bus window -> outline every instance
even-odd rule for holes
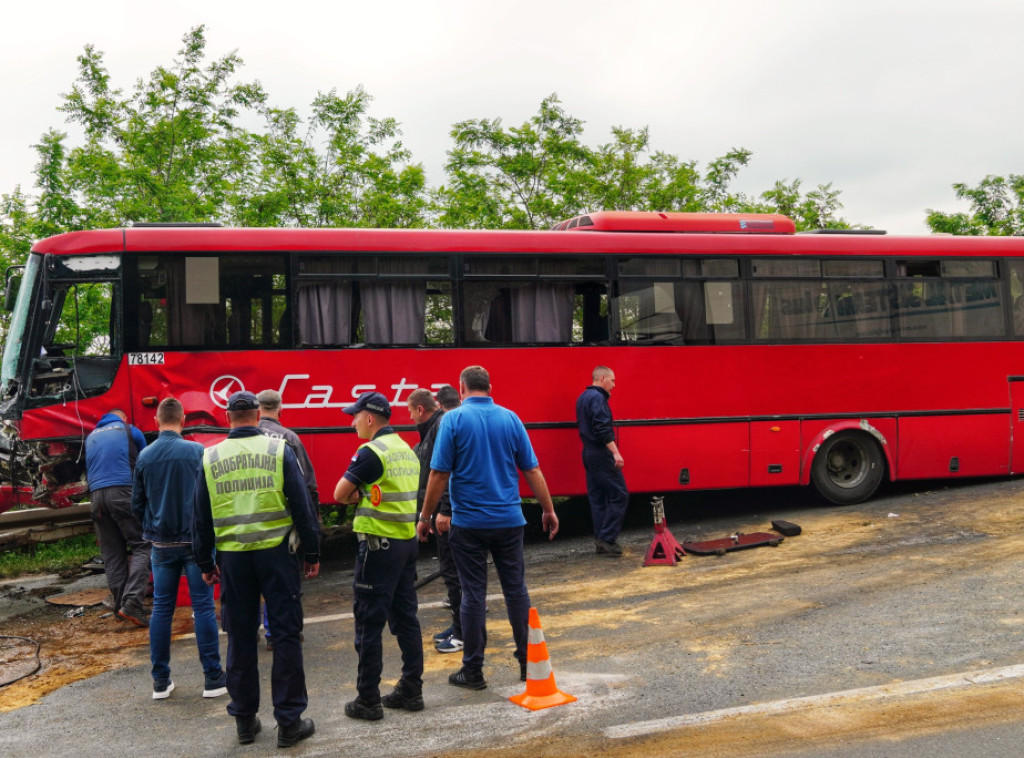
[[[90,357],[109,357],[111,353],[113,283],[109,282],[72,283],[67,289],[57,290],[54,300],[54,309],[61,308],[55,322],[51,317],[52,331],[44,341],[44,350],[49,354],[85,356]]]
[[[133,260],[127,273],[132,284],[127,291],[133,294],[127,299],[126,339],[130,349],[135,350],[169,347],[281,347],[289,344],[291,331],[287,303],[285,259],[281,256],[211,256],[145,255]]]
[[[423,281],[399,281],[380,280],[376,281],[360,281],[359,286],[362,319],[361,323],[362,341],[371,345],[420,345],[424,340],[426,285]]]
[[[884,263],[880,260],[754,259],[752,263],[754,315],[757,339],[788,342],[814,341],[820,342],[888,339],[891,335],[891,321],[889,313],[889,289],[884,279]]]
[[[427,282],[424,333],[426,345],[454,345],[453,311],[452,285],[450,281]]]
[[[548,343],[568,344],[572,341],[575,301],[573,284],[565,282],[544,282],[535,280],[527,282],[465,282],[463,288],[464,317],[463,322],[464,340],[469,343],[497,343],[501,344]]]
[[[52,305],[43,332],[41,354],[32,361],[31,399],[52,398],[75,394],[91,395],[108,389],[113,382],[120,356],[120,337],[114,306],[114,284],[110,282],[62,282],[56,278],[50,296]]]
[[[323,255],[301,257],[296,301],[301,345],[345,346],[365,344],[375,346],[405,346],[429,344],[451,344],[453,335],[451,286],[448,277],[448,258],[444,256],[414,256]]]
[[[1013,334],[1018,337],[1024,336],[1024,261],[1010,260],[1008,264],[1010,277],[1010,295],[1012,306]]]
[[[986,337],[1001,337],[1005,332],[1002,286],[996,277],[997,269],[994,261],[981,260],[959,261],[916,261],[902,261],[897,264],[898,280],[895,300],[898,310],[900,337],[905,340]]]
[[[465,344],[574,344],[600,342],[608,339],[607,285],[604,275],[604,259],[600,257],[578,258],[561,257],[541,258],[529,256],[488,257],[467,256],[463,263],[462,304],[462,338]]]
[[[716,344],[742,340],[745,332],[742,282],[729,279],[738,277],[738,261],[734,259],[686,259],[628,258],[619,260],[620,281],[615,306],[618,323],[618,338],[624,342],[672,344]]]

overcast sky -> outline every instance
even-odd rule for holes
[[[535,113],[543,97],[557,92],[567,112],[585,121],[584,141],[592,145],[609,142],[611,126],[650,127],[652,147],[704,164],[734,147],[751,149],[754,157],[732,186],[755,195],[778,179],[801,178],[805,190],[829,181],[840,190],[846,220],[904,234],[925,233],[925,209],[965,210],[950,186],[956,182],[976,183],[989,174],[1023,173],[1024,2],[1017,0],[660,0],[519,1],[493,4],[476,0],[362,2],[183,0],[167,3],[112,0],[13,0],[5,7],[0,28],[0,97],[0,194],[19,185],[32,192],[33,145],[48,127],[67,128],[56,109],[77,76],[76,57],[88,43],[103,51],[113,85],[127,90],[158,65],[170,65],[184,35],[193,25],[206,24],[209,60],[235,50],[245,62],[240,79],[261,81],[275,106],[297,108],[303,115],[318,91],[347,91],[361,84],[374,98],[371,116],[397,118],[414,159],[424,165],[430,185],[441,184],[451,124],[469,118],[501,118],[506,125],[518,125]]]

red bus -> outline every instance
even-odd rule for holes
[[[225,399],[233,390],[277,388],[284,397],[284,422],[302,436],[324,491],[329,493],[358,443],[340,409],[363,391],[376,388],[392,399],[398,431],[416,440],[404,402],[414,388],[455,384],[463,366],[482,363],[491,373],[495,398],[526,422],[553,494],[578,495],[585,491],[573,406],[596,364],[612,366],[619,382],[612,401],[628,485],[634,493],[812,483],[828,501],[853,504],[871,496],[881,480],[1009,475],[1024,470],[1024,319],[1019,306],[1024,283],[1024,240],[1009,238],[899,237],[868,233],[798,234],[782,216],[599,212],[567,221],[549,232],[341,229],[239,229],[159,225],[63,234],[36,243],[22,271],[8,271],[7,301],[13,304],[0,381],[0,510],[19,504],[61,505],[83,496],[82,442],[103,412],[121,407],[141,430],[153,435],[155,404],[170,393],[184,402],[189,435],[208,444],[226,433]]]

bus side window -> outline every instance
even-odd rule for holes
[[[424,342],[425,324],[426,285],[425,281],[367,280],[359,283],[360,299],[362,314],[361,324],[364,341],[370,345],[418,345]]]
[[[1008,263],[1010,278],[1010,295],[1012,304],[1013,334],[1018,337],[1024,337],[1024,261],[1013,260]]]

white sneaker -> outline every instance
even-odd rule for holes
[[[154,684],[154,689],[152,695],[152,699],[157,700],[168,698],[175,687],[173,681],[168,681],[167,685],[162,689],[157,689],[158,685]]]
[[[445,639],[435,643],[435,648],[438,653],[455,653],[463,650],[464,646],[463,641],[458,639],[453,636],[450,636]]]

